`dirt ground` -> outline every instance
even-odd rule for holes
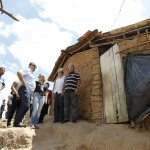
[[[53,119],[52,116],[47,116],[45,119],[45,123],[39,125],[40,129],[30,129],[30,127],[22,128],[16,128],[12,127],[8,128],[0,128],[0,143],[3,144],[5,143],[5,146],[0,145],[3,150],[7,149],[30,150],[150,150],[150,131],[145,131],[141,129],[134,129],[130,128],[129,124],[109,124],[105,125],[89,123],[85,121],[80,120],[76,123],[69,122],[64,124],[58,123],[52,123]]]

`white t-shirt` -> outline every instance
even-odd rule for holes
[[[26,87],[29,91],[31,95],[32,95],[35,88],[35,81],[33,73],[30,68],[26,68],[22,70],[23,77],[25,84]]]
[[[64,80],[65,76],[61,76],[63,77],[56,79],[55,86],[53,91],[54,93],[58,92],[59,94],[62,93],[62,89],[64,82]]]

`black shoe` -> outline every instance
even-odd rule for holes
[[[12,125],[11,124],[11,123],[7,123],[7,127]]]
[[[17,125],[12,126],[14,127],[26,127],[26,125],[22,125],[21,124]]]
[[[53,123],[59,123],[59,121],[55,121],[54,119]]]
[[[39,124],[44,123],[44,121],[40,121]]]
[[[60,123],[64,124],[62,123],[66,123],[70,121],[71,120],[64,120]]]

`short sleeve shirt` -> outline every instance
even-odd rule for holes
[[[28,89],[31,94],[33,94],[33,92],[35,89],[35,81],[34,76],[30,68],[26,68],[22,70],[23,78],[24,79],[26,88]]]
[[[70,91],[74,92],[77,87],[78,80],[81,80],[80,75],[78,73],[74,72],[70,72],[65,78],[64,80],[65,86],[65,92]]]

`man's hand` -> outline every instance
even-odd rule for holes
[[[75,95],[79,94],[79,89],[77,87],[75,90]]]
[[[64,96],[64,92],[63,93],[62,91],[61,96]]]
[[[16,99],[19,100],[20,98],[19,94],[16,94]]]

